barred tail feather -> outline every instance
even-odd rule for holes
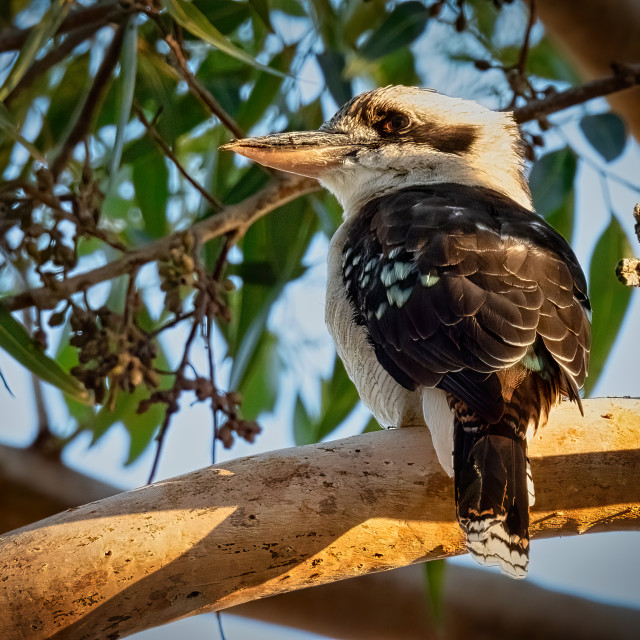
[[[460,401],[452,400],[454,414],[454,467],[456,506],[459,523],[467,535],[467,548],[472,557],[481,564],[499,567],[503,573],[515,578],[526,577],[529,559],[529,505],[533,498],[533,488],[527,455],[525,429],[520,429],[506,410],[502,421],[491,425]]]

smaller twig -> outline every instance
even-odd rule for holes
[[[214,210],[219,211],[225,206],[203,187],[187,172],[169,146],[156,129],[155,125],[156,115],[153,122],[149,122],[138,104],[134,104],[134,111],[140,121],[145,127],[154,141],[162,151],[174,164],[178,170],[183,176],[209,203]]]
[[[196,297],[196,304],[193,312],[194,318],[190,332],[185,344],[182,358],[176,373],[175,381],[169,395],[171,401],[168,403],[164,419],[156,438],[158,445],[147,484],[151,484],[156,473],[165,438],[172,416],[178,410],[177,400],[183,385],[184,377],[184,370],[189,363],[189,354],[191,346],[204,316],[206,308],[206,297],[201,291]]]
[[[121,23],[116,30],[111,43],[105,54],[81,111],[58,155],[54,160],[51,166],[51,171],[55,180],[65,167],[75,147],[87,133],[90,129],[94,111],[97,106],[107,87],[109,77],[113,71],[118,61],[125,34],[125,25]]]
[[[133,320],[135,306],[135,300],[136,294],[135,283],[138,272],[138,267],[134,267],[129,275],[127,290],[125,298],[123,317],[123,334],[131,324]]]
[[[63,60],[81,43],[94,35],[97,30],[102,26],[98,23],[93,23],[70,32],[64,40],[44,57],[34,62],[29,69],[9,94],[5,100],[5,104],[10,105],[13,100],[24,90],[32,84],[34,80],[48,71],[52,67]]]
[[[138,9],[133,3],[115,2],[114,3],[88,7],[73,11],[64,19],[55,35],[60,35],[81,28],[88,28],[91,24],[96,29],[111,23],[119,22]],[[27,40],[34,28],[30,27],[26,29],[9,31],[5,34],[0,34],[0,52],[20,50]]]
[[[220,638],[220,640],[226,640],[222,625],[221,612],[217,610],[216,615],[217,619]]]
[[[211,317],[207,318],[206,333],[206,346],[208,359],[209,375],[211,385],[214,392],[211,395],[210,407],[211,407],[213,429],[212,452],[212,464],[216,464],[216,446],[218,438],[218,407],[216,399],[216,391],[214,358],[213,353],[212,335],[213,321]]]
[[[523,76],[526,71],[526,64],[530,46],[530,38],[532,30],[537,18],[536,13],[536,4],[535,0],[531,0],[529,4],[529,15],[528,22],[522,47],[520,53],[519,59],[517,65],[517,69]]]
[[[149,338],[153,338],[166,330],[171,328],[175,326],[184,320],[193,317],[194,312],[193,310],[188,313],[176,315],[177,316],[163,325],[146,334]],[[175,372],[171,372],[172,376]]]
[[[188,230],[199,244],[204,244],[212,239],[232,232],[236,238],[241,237],[254,222],[274,209],[300,196],[320,190],[320,185],[313,179],[283,174],[280,178],[238,204],[227,206],[219,213],[196,223]],[[79,291],[85,291],[90,287],[104,281],[129,273],[133,267],[157,260],[177,243],[181,243],[185,231],[178,231],[170,235],[138,248],[130,250],[118,259],[87,272],[78,274],[57,282],[54,288],[45,286],[25,291],[14,296],[7,296],[2,299],[6,307],[12,311],[35,305],[43,309],[54,308],[60,300],[67,299],[73,294]]]
[[[615,65],[613,75],[595,80],[566,90],[547,97],[531,101],[527,104],[514,110],[513,116],[516,123],[521,124],[586,102],[597,97],[601,97],[636,86],[640,84],[640,64],[624,65]]]
[[[515,105],[518,97],[522,96],[521,88],[523,84],[530,92],[533,89],[527,77],[526,70],[526,64],[530,46],[530,38],[532,29],[536,21],[536,9],[535,0],[530,0],[529,7],[529,13],[528,22],[518,60],[512,69],[517,75],[517,83],[511,82],[513,93],[512,99],[507,109],[512,109]]]
[[[216,281],[220,281],[223,269],[226,262],[227,256],[229,251],[233,245],[233,239],[232,234],[227,234],[219,256],[216,265],[213,275],[213,279]]]
[[[177,63],[178,69],[192,92],[208,109],[212,114],[216,116],[225,127],[237,138],[241,138],[245,137],[244,131],[224,109],[217,100],[199,81],[190,70],[182,48],[173,35],[166,33],[164,39],[170,48]]]
[[[31,445],[34,448],[43,448],[48,449],[47,445],[54,439],[49,427],[49,418],[45,401],[44,399],[41,380],[33,373],[30,375],[37,418],[37,431],[36,436]],[[24,309],[22,314],[25,327],[30,334],[33,328],[33,324],[32,313],[30,309]]]
[[[20,187],[28,196],[55,211],[58,216],[75,224],[81,224],[82,228],[82,232],[92,236],[119,251],[124,252],[128,249],[123,244],[116,239],[111,237],[108,232],[95,226],[88,227],[79,220],[77,216],[62,207],[60,200],[73,201],[74,196],[62,196],[59,198],[49,192],[43,191],[31,184],[26,182],[20,184]]]

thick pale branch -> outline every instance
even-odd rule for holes
[[[446,568],[443,602],[444,632],[435,625],[429,613],[425,591],[427,587],[423,566],[416,564],[390,571],[367,574],[355,579],[331,583],[312,589],[304,589],[249,602],[226,610],[230,613],[346,640],[393,640],[466,639],[483,633],[494,640],[512,640],[514,629],[527,629],[530,638],[587,640],[613,637],[619,640],[635,640],[640,623],[640,611],[600,603],[542,588],[527,581],[514,582],[496,574],[452,565]],[[0,514],[0,533],[49,516],[64,509],[117,494],[119,490],[68,468],[57,459],[52,459],[37,450],[0,446],[0,485],[5,493]],[[478,598],[477,593],[489,593],[492,597]]]
[[[463,536],[455,521],[451,481],[440,471],[425,428],[362,435],[330,443],[301,447],[237,460],[71,510],[0,538],[0,565],[3,615],[0,625],[0,637],[115,638],[192,614],[222,609],[270,595],[463,552]],[[585,402],[586,416],[583,420],[572,405],[562,406],[552,414],[552,422],[537,435],[531,447],[533,473],[537,487],[537,501],[531,516],[534,537],[640,529],[640,401],[602,399]]]

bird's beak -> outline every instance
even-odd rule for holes
[[[220,147],[221,150],[230,150],[268,167],[313,178],[321,178],[325,172],[341,164],[346,154],[355,148],[346,134],[318,131],[273,134],[265,136],[235,140]]]

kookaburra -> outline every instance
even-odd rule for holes
[[[468,550],[479,563],[498,566],[513,578],[526,576],[529,554],[529,508],[535,501],[526,443],[562,395],[580,404],[579,392],[587,374],[590,345],[589,303],[584,275],[569,244],[535,212],[524,173],[521,137],[510,113],[491,111],[472,101],[451,98],[427,89],[392,86],[359,94],[317,131],[285,133],[238,140],[222,146],[269,167],[316,178],[337,197],[344,210],[344,220],[329,243],[326,321],[337,350],[362,399],[383,427],[428,425],[441,467],[454,478],[458,522],[466,533]]]

